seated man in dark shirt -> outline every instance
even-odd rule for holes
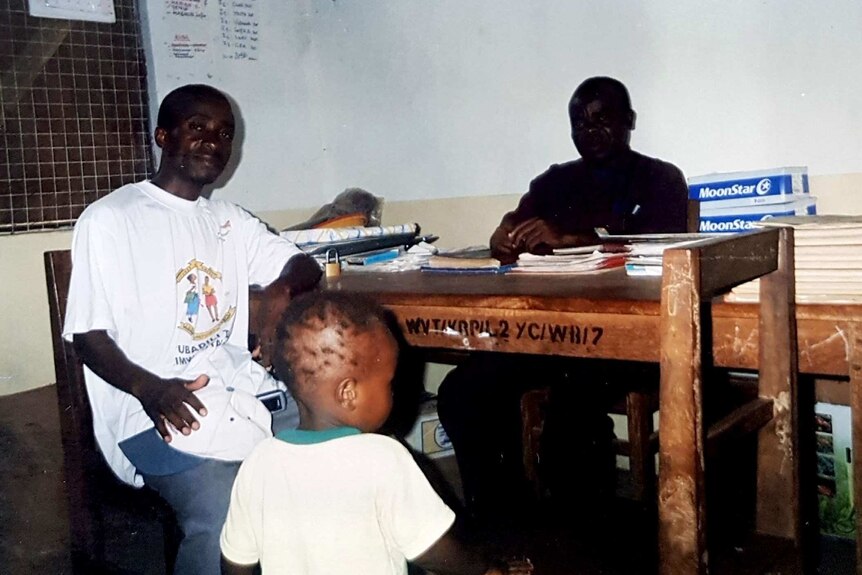
[[[647,368],[590,360],[498,354],[474,354],[445,378],[439,390],[438,408],[440,419],[455,447],[468,507],[474,514],[489,517],[526,501],[527,491],[523,474],[519,402],[525,390],[551,385],[551,400],[542,440],[542,475],[556,501],[595,510],[614,489],[613,425],[606,414],[614,381],[634,377],[657,377]],[[504,263],[515,261],[520,253],[548,254],[555,248],[598,243],[594,228],[603,227],[613,234],[666,233],[687,231],[687,185],[681,171],[671,164],[636,153],[628,146],[636,118],[625,86],[613,78],[597,77],[588,79],[576,89],[569,104],[572,138],[581,158],[561,165],[554,165],[534,180],[514,211],[507,213],[489,241],[493,254]]]

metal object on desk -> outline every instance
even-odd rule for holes
[[[341,262],[337,250],[333,249],[329,249],[326,253],[325,270],[325,276],[328,278],[340,276],[341,270]]]

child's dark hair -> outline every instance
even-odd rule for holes
[[[355,365],[356,360],[350,347],[350,338],[380,327],[392,335],[386,310],[369,298],[361,295],[330,291],[313,291],[301,295],[292,300],[282,317],[276,332],[276,340],[272,357],[275,374],[294,392],[323,368],[329,366],[334,362],[348,362]],[[326,328],[334,328],[336,340],[328,345],[320,345],[312,340],[311,346],[303,334],[320,332]]]

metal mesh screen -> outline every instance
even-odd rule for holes
[[[151,167],[145,63],[135,0],[115,0],[116,23],[110,24],[29,17],[26,0],[7,0],[0,4],[0,234],[70,227],[86,206],[121,185],[148,177]]]

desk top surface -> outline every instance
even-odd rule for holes
[[[655,308],[660,300],[661,286],[660,278],[626,276],[623,267],[595,274],[571,275],[484,274],[457,274],[415,271],[398,273],[347,272],[336,278],[326,278],[326,288],[331,289],[371,294],[385,304],[409,303],[415,305],[420,299],[423,305],[485,305],[490,307],[548,309],[583,311],[599,306],[610,307],[639,305]]]
[[[621,268],[599,274],[578,276],[508,275],[483,274],[477,275],[418,272],[388,273],[347,273],[325,280],[326,288],[371,295],[381,303],[393,309],[405,322],[411,318],[459,320],[507,320],[516,328],[518,323],[554,324],[572,322],[570,314],[590,316],[581,324],[604,329],[603,339],[594,347],[551,345],[540,339],[535,342],[519,339],[470,338],[468,344],[462,341],[463,337],[447,338],[435,332],[425,336],[414,334],[411,343],[428,347],[487,349],[592,356],[600,353],[609,358],[626,349],[626,358],[653,361],[658,345],[656,328],[660,313],[661,278],[628,277]],[[803,372],[847,376],[852,324],[862,325],[862,304],[801,304],[796,306],[801,368]],[[757,330],[759,306],[751,303],[727,303],[718,297],[712,311],[714,321],[714,354],[717,365],[754,369],[757,361]],[[633,346],[640,355],[630,353]]]
[[[658,315],[661,292],[661,277],[628,277],[622,267],[595,274],[571,275],[485,274],[455,274],[413,271],[400,273],[346,272],[339,277],[325,279],[326,288],[368,294],[388,305],[417,305],[467,307],[477,305],[488,307],[519,309],[538,309],[581,312],[602,311],[610,313],[629,312]],[[837,319],[862,321],[862,304],[844,303],[796,303],[798,319]],[[715,302],[714,312],[715,317],[748,317],[757,316],[757,303],[729,303],[718,297]]]

